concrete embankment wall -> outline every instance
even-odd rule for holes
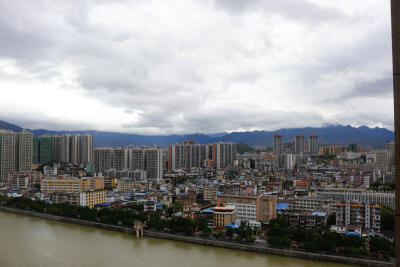
[[[338,256],[321,254],[290,250],[271,248],[262,246],[242,244],[222,241],[212,240],[196,237],[184,236],[145,230],[144,233],[145,236],[192,243],[223,248],[241,250],[245,251],[276,255],[288,257],[293,257],[319,261],[325,261],[346,264],[366,266],[387,267],[391,267],[395,264],[387,262]],[[69,218],[46,214],[0,206],[0,211],[5,211],[20,214],[32,216],[64,222],[88,226],[93,226],[98,228],[122,232],[130,234],[135,234],[134,230],[129,228],[82,220]]]

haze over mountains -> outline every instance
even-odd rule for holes
[[[350,143],[355,143],[376,148],[382,148],[386,142],[394,140],[394,132],[384,128],[370,128],[365,126],[357,127],[338,125],[333,125],[324,127],[316,128],[307,127],[303,128],[298,128],[282,129],[274,131],[261,131],[203,134],[199,133],[183,135],[144,135],[127,133],[109,132],[91,130],[87,131],[53,131],[42,129],[29,130],[36,136],[40,136],[46,134],[57,134],[61,135],[67,133],[88,133],[94,136],[94,146],[112,146],[135,145],[157,145],[166,146],[170,144],[180,143],[184,140],[193,140],[197,143],[202,144],[222,141],[240,143],[245,143],[251,146],[261,146],[272,145],[273,135],[278,133],[284,136],[284,142],[291,142],[297,134],[301,134],[305,135],[307,140],[309,135],[314,134],[319,135],[319,144],[329,144],[346,145]],[[0,129],[9,129],[15,131],[21,131],[22,127],[0,120]]]

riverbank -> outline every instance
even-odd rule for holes
[[[184,242],[230,249],[276,255],[288,257],[293,257],[317,261],[325,261],[337,263],[357,265],[368,266],[394,266],[394,264],[387,262],[365,259],[361,259],[338,256],[313,253],[290,250],[271,248],[262,246],[242,244],[237,243],[213,240],[196,237],[191,237],[145,230],[143,235],[150,237],[159,238]],[[130,234],[134,234],[134,230],[129,228],[119,226],[103,224],[101,223],[81,220],[46,214],[0,206],[0,211],[10,212],[25,215],[33,216],[41,218],[82,225],[95,227],[109,230],[122,232]]]

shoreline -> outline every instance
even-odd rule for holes
[[[321,261],[345,264],[365,266],[380,266],[384,267],[395,266],[394,263],[383,261],[368,259],[354,258],[341,256],[321,254],[309,252],[258,246],[247,244],[241,244],[232,242],[206,239],[204,238],[188,236],[184,236],[148,230],[144,230],[144,236],[196,244],[215,247],[253,252],[288,257],[294,257],[308,260]],[[135,234],[134,229],[114,225],[110,225],[97,222],[88,221],[53,215],[17,209],[8,207],[0,206],[0,211],[2,211],[53,220],[63,222],[88,226],[131,234]]]

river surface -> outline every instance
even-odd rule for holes
[[[249,267],[270,267],[281,266],[290,267],[345,266],[343,265],[313,261],[233,250],[204,246],[193,244],[146,237],[138,239],[132,235],[89,227],[4,212],[0,212],[0,266],[12,267],[17,266],[42,267],[55,266],[60,267],[93,266],[100,267],[104,266],[111,267],[127,266],[166,267],[186,266],[191,267],[209,267],[213,266],[224,267],[242,266]]]

